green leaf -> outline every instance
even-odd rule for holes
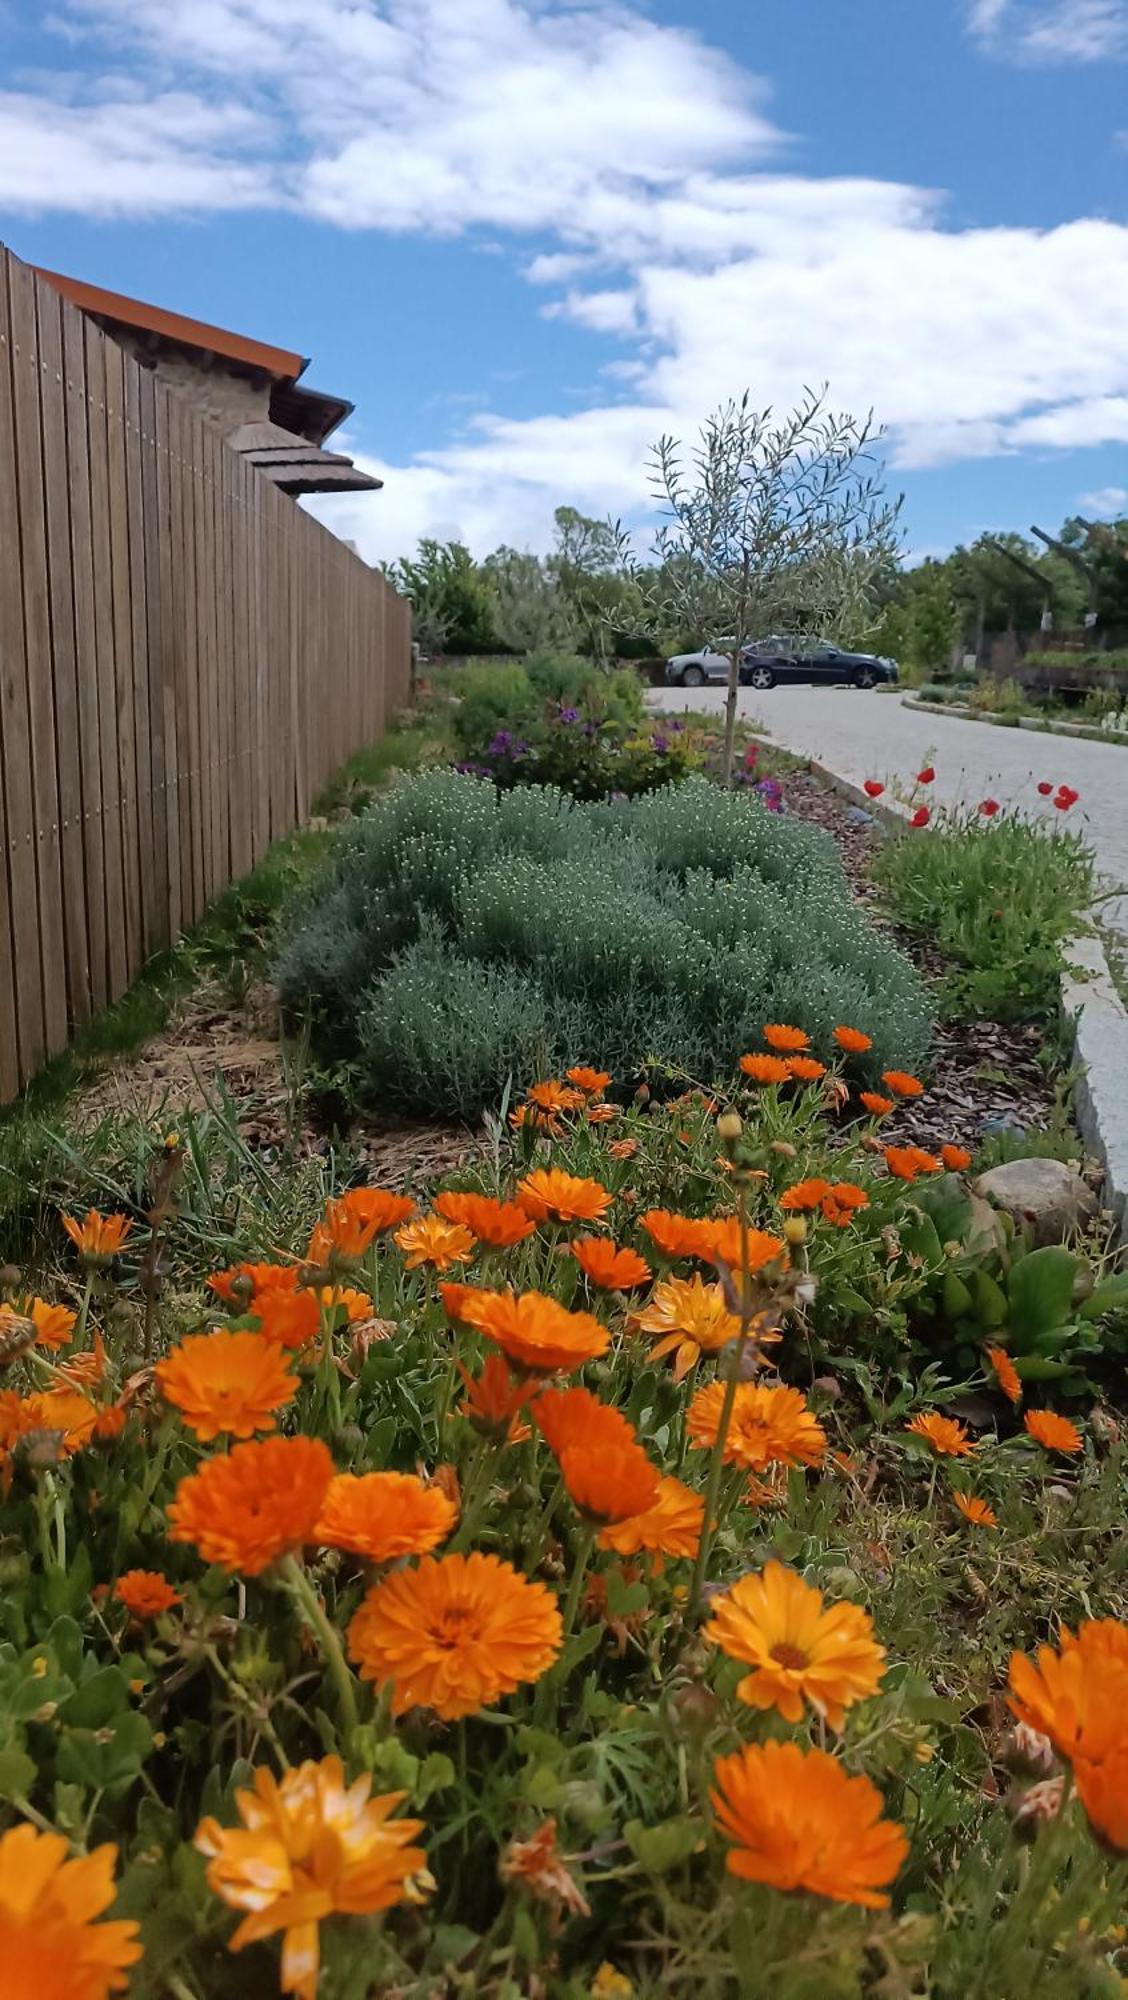
[[[986,1330],[997,1330],[1006,1323],[1008,1316],[1008,1303],[1006,1295],[998,1283],[981,1267],[972,1274],[971,1285],[973,1308],[979,1325]]]
[[[1021,1381],[1044,1381],[1061,1379],[1072,1372],[1072,1363],[1054,1360],[1044,1356],[1016,1356],[1013,1361]]]
[[[942,1289],[942,1300],[944,1313],[950,1320],[957,1321],[964,1319],[973,1310],[973,1298],[970,1289],[961,1277],[955,1271],[950,1271],[945,1274]]]
[[[1114,1276],[1099,1284],[1076,1310],[1079,1318],[1086,1321],[1092,1321],[1119,1307],[1128,1307],[1128,1271]]]
[[[104,1728],[121,1711],[128,1712],[130,1700],[128,1683],[120,1668],[109,1665],[96,1670],[60,1707],[59,1719],[69,1726],[94,1730]]]
[[[568,1642],[561,1657],[559,1671],[566,1677],[599,1647],[603,1634],[601,1625],[596,1624],[573,1636]]]
[[[1079,1262],[1077,1257],[1060,1246],[1052,1245],[1025,1254],[1013,1263],[1009,1276],[1009,1319],[1015,1353],[1029,1352],[1041,1345],[1043,1335],[1072,1318],[1073,1289]]]
[[[957,1175],[946,1174],[914,1188],[913,1202],[932,1220],[941,1243],[963,1242],[971,1222],[973,1211],[971,1199]]]
[[[457,1965],[482,1943],[481,1935],[465,1926],[457,1924],[440,1924],[435,1927],[429,1946],[427,1957],[429,1965],[439,1969],[452,1965]]]
[[[37,1769],[35,1761],[22,1750],[14,1747],[0,1751],[0,1797],[11,1798],[26,1794],[36,1779]]]
[[[702,1842],[702,1828],[700,1822],[687,1816],[679,1816],[651,1828],[636,1820],[627,1822],[623,1830],[624,1836],[636,1859],[650,1872],[663,1873],[676,1866],[694,1852]]]
[[[428,1755],[422,1763],[413,1791],[413,1797],[422,1807],[433,1794],[452,1788],[457,1778],[453,1761],[443,1753],[435,1752]]]
[[[645,1583],[628,1581],[621,1571],[613,1569],[606,1573],[607,1610],[610,1616],[619,1620],[645,1610],[649,1602],[649,1592]]]

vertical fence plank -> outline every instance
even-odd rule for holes
[[[161,443],[158,434],[156,382],[151,370],[138,370],[138,424],[139,526],[145,582],[145,652],[148,680],[148,787],[151,854],[149,900],[145,910],[147,949],[151,951],[165,946],[174,934],[169,897],[169,805],[165,714],[164,555],[161,545],[162,493]]]
[[[79,812],[85,899],[84,909],[90,1001],[93,1012],[104,1005],[108,996],[104,831],[94,599],[91,482],[89,445],[85,323],[77,308],[62,302],[62,335],[66,412],[66,485],[69,504],[71,585],[74,611],[74,634],[80,785]]]
[[[111,537],[109,518],[109,460],[106,408],[106,355],[109,344],[88,321],[85,330],[88,449],[90,468],[92,579],[102,799],[107,994],[115,999],[128,983],[126,933],[123,917],[125,899],[120,784],[117,740]]]
[[[5,1037],[4,1073],[17,1069],[21,1080],[31,1074],[45,1053],[39,917],[39,894],[35,855],[31,774],[31,740],[17,486],[16,438],[13,405],[13,352],[9,300],[9,273],[14,262],[0,250],[0,635],[0,764],[3,768],[7,918],[10,936],[6,952],[0,940],[0,965],[10,960],[9,998],[3,1019],[13,1018]]]
[[[156,761],[152,727],[149,595],[144,517],[141,386],[143,371],[131,357],[126,357],[123,374],[124,397],[123,404],[126,484],[126,530],[129,558],[131,634],[134,703],[132,784],[136,801],[142,959],[148,958],[155,946],[158,933],[157,876],[154,847],[154,809],[153,792]]]
[[[140,871],[140,845],[136,751],[136,695],[133,638],[131,555],[128,528],[128,497],[125,423],[124,352],[115,342],[106,343],[106,431],[107,435],[113,643],[114,728],[118,765],[123,877],[126,963],[130,980],[137,975],[143,962]]]

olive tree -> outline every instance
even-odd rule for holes
[[[882,435],[870,416],[862,420],[828,410],[825,391],[807,393],[786,417],[751,407],[750,391],[710,415],[687,462],[680,441],[664,435],[653,450],[652,483],[668,518],[655,537],[667,621],[699,633],[701,642],[729,655],[724,751],[726,783],[731,784],[741,649],[772,631],[832,636],[856,618],[901,548],[897,524],[900,504],[884,497],[883,468],[874,451]]]

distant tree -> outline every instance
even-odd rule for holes
[[[904,644],[906,658],[915,666],[935,673],[949,667],[953,651],[960,639],[961,619],[946,566],[943,562],[927,561],[908,574],[904,608],[905,627]]]
[[[1096,612],[1099,626],[1128,627],[1128,517],[1096,524],[1074,516],[1065,522],[1060,532],[1062,542],[1079,550],[1090,567],[1092,607]]]
[[[493,596],[493,623],[503,646],[520,653],[572,645],[573,634],[567,610],[555,580],[546,562],[532,553],[503,545],[486,558],[481,569]]]
[[[490,651],[498,641],[494,625],[494,602],[489,585],[467,548],[458,542],[441,543],[431,537],[421,540],[415,558],[403,558],[389,566],[389,579],[413,604],[415,635],[424,649],[458,654]]]
[[[557,591],[572,643],[604,666],[613,653],[616,635],[637,629],[641,602],[635,578],[629,538],[618,522],[588,518],[569,505],[555,509],[556,545],[545,565]]]
[[[898,507],[884,500],[881,469],[872,452],[881,435],[871,421],[829,412],[823,393],[807,393],[795,411],[777,421],[771,409],[753,410],[749,395],[721,407],[707,420],[686,470],[680,443],[667,435],[654,447],[653,485],[671,520],[657,535],[655,548],[672,598],[667,621],[693,630],[701,641],[728,652],[730,660],[725,718],[724,779],[731,784],[741,648],[774,630],[831,636],[853,624],[898,555]]]

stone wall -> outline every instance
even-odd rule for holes
[[[200,416],[227,435],[247,423],[269,420],[271,382],[265,375],[256,380],[228,368],[219,358],[209,367],[204,367],[186,354],[168,351],[153,355],[141,337],[134,337],[127,328],[115,328],[114,338],[171,390],[189,399]]]

